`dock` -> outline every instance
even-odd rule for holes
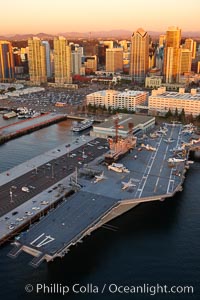
[[[176,193],[182,190],[182,185],[184,181],[187,167],[188,151],[185,157],[186,158],[169,165],[169,158],[174,157],[173,148],[180,148],[182,144],[182,139],[190,138],[182,133],[182,125],[178,124],[167,124],[167,133],[156,138],[142,137],[142,143],[147,143],[155,150],[148,150],[144,148],[141,151],[138,146],[119,161],[130,171],[126,173],[118,173],[108,169],[106,165],[101,163],[103,155],[107,150],[106,144],[106,140],[100,139],[94,139],[84,145],[84,157],[87,157],[87,164],[82,165],[76,175],[76,185],[77,189],[73,194],[68,197],[64,197],[62,202],[53,210],[48,214],[42,218],[40,222],[31,226],[28,231],[24,232],[17,237],[14,247],[9,254],[10,258],[15,258],[23,251],[29,253],[34,257],[30,264],[34,267],[38,267],[43,260],[51,261],[58,257],[63,257],[75,245],[80,242],[94,231],[106,223],[141,203],[152,201],[162,201],[173,196]],[[106,177],[96,183],[95,174],[102,174],[102,171]],[[69,189],[71,181],[69,176],[64,184],[65,188]],[[123,190],[123,186],[131,179],[134,183]],[[200,143],[195,143],[195,149],[200,149]],[[88,159],[89,153],[95,154],[91,160]]]
[[[2,144],[10,140],[29,133],[42,128],[56,123],[67,119],[67,115],[63,114],[51,113],[46,113],[36,117],[17,122],[3,127],[0,127],[0,144]]]

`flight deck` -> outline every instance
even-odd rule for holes
[[[73,184],[70,177],[67,178],[68,188],[74,184],[77,188],[76,192],[71,196],[65,198],[63,202],[50,213],[43,217],[41,221],[34,225],[26,232],[21,233],[15,242],[15,246],[9,254],[10,257],[15,258],[22,250],[34,256],[30,264],[36,268],[43,260],[50,261],[57,257],[63,257],[70,249],[75,244],[82,241],[83,238],[104,224],[123,213],[129,210],[140,203],[150,201],[163,200],[171,197],[177,192],[182,190],[182,186],[185,176],[186,168],[188,168],[188,152],[182,147],[183,141],[186,142],[190,140],[190,135],[183,133],[182,125],[178,124],[165,124],[165,130],[153,138],[145,135],[137,141],[137,147],[125,155],[118,163],[117,167],[110,169],[103,161],[103,155],[108,150],[104,140],[98,139],[88,143],[83,156],[86,160],[91,152],[97,155],[85,165],[81,165],[78,172],[73,173]],[[125,171],[120,171],[120,165],[123,165]]]

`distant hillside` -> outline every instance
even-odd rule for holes
[[[102,31],[80,32],[65,32],[59,33],[55,35],[45,33],[31,34],[22,34],[10,35],[0,36],[1,41],[2,40],[26,40],[31,37],[35,36],[40,38],[43,39],[47,39],[47,40],[51,39],[55,36],[61,35],[67,38],[74,39],[109,39],[113,38],[117,39],[130,39],[133,33],[135,29],[133,29],[133,31],[125,30],[118,30]],[[188,37],[200,39],[200,31],[194,31],[196,32],[188,31],[186,32],[182,32],[182,37]],[[148,31],[149,35],[154,38],[159,37],[160,34],[164,34],[165,32]]]

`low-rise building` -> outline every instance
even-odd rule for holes
[[[86,96],[87,105],[91,104],[92,105],[101,106],[105,106],[108,110],[109,106],[111,109],[126,109],[129,111],[135,111],[137,106],[141,105],[145,105],[147,103],[147,99],[148,93],[143,91],[140,91],[126,90],[123,92],[112,90],[105,90],[101,91],[98,91],[90,94]]]
[[[134,135],[138,135],[139,133],[143,134],[144,133],[155,126],[155,117],[149,116],[140,115],[132,114],[119,114],[118,117],[118,124],[119,126],[118,131],[118,135],[124,138],[128,136],[129,133],[130,135],[130,128],[134,128],[132,129]],[[116,134],[115,122],[116,116],[113,116],[109,118],[104,122],[99,124],[95,124],[93,125],[93,129],[90,133],[91,136],[104,138],[111,137],[115,136]]]
[[[185,89],[180,87],[179,92],[172,92],[166,91],[166,87],[162,87],[157,90],[153,90],[151,96],[149,96],[149,111],[154,111],[158,112],[165,113],[170,109],[173,113],[177,108],[178,112],[181,112],[183,108],[184,110],[186,115],[191,115],[196,116],[200,114],[200,93],[198,93],[196,89],[192,89],[190,93],[185,93]]]
[[[151,77],[146,77],[145,80],[145,87],[150,88],[156,88],[161,86],[162,82],[162,76],[151,76],[153,77],[149,76]]]

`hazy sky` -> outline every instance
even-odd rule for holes
[[[189,30],[191,31],[200,30],[200,0],[152,0],[102,0],[98,1],[92,0],[19,0],[3,0],[0,7],[1,11],[0,24],[0,34],[32,33],[35,34],[41,32],[56,34],[56,33],[72,31],[85,32],[100,31],[118,29],[124,29],[133,31],[142,26],[146,30],[156,30],[165,32],[168,27],[174,25],[179,26],[184,31]]]

